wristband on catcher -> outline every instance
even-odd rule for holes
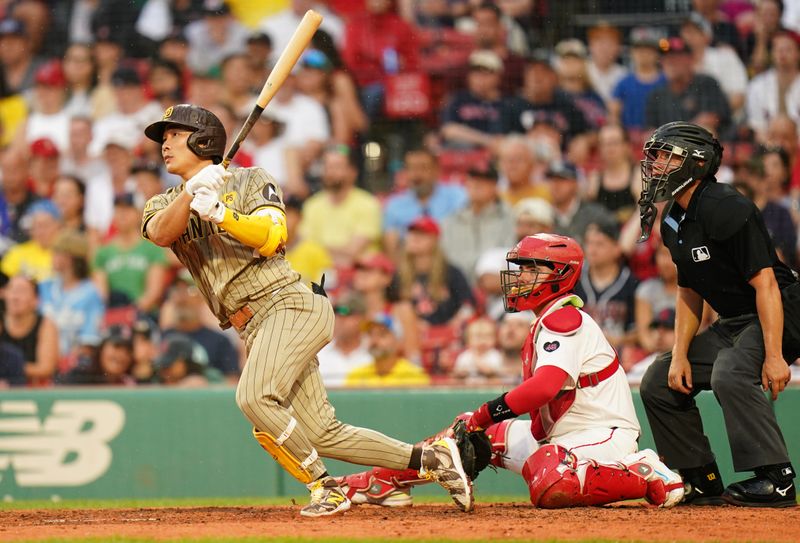
[[[486,404],[488,408],[488,413],[492,421],[496,423],[507,419],[516,418],[519,414],[514,413],[510,407],[507,404],[505,398],[507,393],[505,393],[495,399],[488,401]]]

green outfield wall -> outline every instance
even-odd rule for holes
[[[235,405],[233,387],[194,390],[164,389],[55,389],[35,391],[3,391],[0,395],[0,500],[96,498],[217,497],[303,495],[303,486],[288,477],[251,437],[249,425]],[[418,390],[332,391],[329,395],[341,421],[371,427],[407,441],[416,441],[444,427],[455,415],[499,394],[499,389],[465,390]],[[712,394],[702,393],[698,399],[707,431],[718,456],[725,482],[734,479],[722,416]],[[795,464],[800,466],[800,430],[795,422],[800,411],[800,389],[789,389],[774,403]],[[512,474],[488,470],[476,482],[477,493],[525,496],[525,487],[520,478]],[[641,448],[653,446],[639,398],[635,392],[636,408],[644,427]],[[327,465],[331,474],[341,474],[360,468],[331,460]],[[430,484],[418,492],[430,494],[441,490]]]

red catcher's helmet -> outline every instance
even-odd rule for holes
[[[571,291],[579,278],[584,258],[583,252],[579,244],[570,237],[541,233],[523,238],[506,256],[509,269],[501,271],[501,282],[504,295],[503,301],[506,312],[542,309],[548,302]],[[550,271],[527,271],[519,268],[531,266],[545,267]]]

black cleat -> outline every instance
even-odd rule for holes
[[[772,507],[779,508],[796,506],[796,490],[793,481],[777,484],[767,477],[757,476],[740,482],[729,485],[722,496],[726,502],[737,506],[754,507]]]
[[[728,504],[722,496],[722,489],[713,489],[706,488],[705,490],[694,486],[689,482],[684,481],[684,500],[678,505],[705,506],[719,506]]]

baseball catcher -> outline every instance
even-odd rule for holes
[[[537,315],[522,351],[523,384],[459,417],[455,426],[447,432],[459,441],[465,469],[478,470],[490,465],[520,474],[528,486],[532,505],[543,509],[595,505],[640,498],[660,507],[671,507],[682,500],[684,493],[681,477],[663,464],[653,450],[636,451],[640,430],[628,384],[615,352],[594,320],[581,309],[583,301],[571,292],[582,270],[583,252],[572,238],[548,234],[538,234],[524,238],[507,255],[507,270],[500,271],[506,312],[531,310]],[[412,471],[377,469],[339,479],[353,503],[369,503],[387,506],[411,505],[410,488],[422,481]],[[529,412],[531,421],[516,418]]]

